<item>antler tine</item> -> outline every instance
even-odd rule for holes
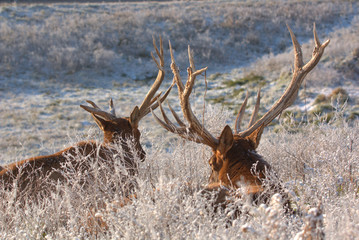
[[[185,86],[184,87],[179,75],[178,68],[176,65],[172,50],[170,46],[171,58],[172,60],[171,67],[176,83],[178,87],[178,91],[179,95],[181,108],[183,112],[184,117],[190,125],[188,129],[202,139],[198,142],[200,142],[214,148],[218,145],[218,140],[212,136],[212,134],[207,131],[200,123],[194,114],[190,106],[189,97],[192,91],[197,74],[198,75],[202,73],[207,70],[207,67],[196,71],[191,67],[194,67],[194,63],[190,48],[188,46],[188,51],[189,57],[190,67],[187,68],[188,78]]]
[[[310,72],[316,65],[320,60],[321,57],[324,52],[325,47],[327,47],[330,42],[329,38],[328,40],[327,40],[322,44],[321,45],[316,31],[316,26],[314,22],[313,24],[313,32],[315,43],[315,48],[314,48],[311,60],[306,64],[303,66],[303,70],[307,72]]]
[[[159,36],[160,40],[160,52],[158,49],[156,45],[155,39],[153,36],[153,44],[156,52],[158,56],[164,56],[163,49],[163,45],[162,38],[163,37]],[[161,58],[160,59],[161,66],[164,66],[164,58],[163,57]]]
[[[158,62],[155,58],[151,52],[151,55],[156,64],[158,68],[158,73],[155,81],[148,92],[144,99],[134,120],[136,121],[135,125],[137,125],[140,120],[141,119],[150,112],[149,108],[151,104],[151,102],[155,94],[159,88],[164,78],[165,73],[164,70],[164,61],[163,48],[162,39],[160,35],[160,50],[158,50],[154,37],[153,39],[153,43],[157,56],[158,54],[159,60],[159,64]]]
[[[163,69],[160,64],[159,64],[157,60],[154,56],[152,52],[151,51],[151,56],[154,61],[156,64],[159,70],[160,68],[162,70]]]
[[[193,72],[194,70],[195,72],[195,67],[192,55],[192,52],[190,48],[190,45],[188,45],[188,54],[190,66]]]
[[[161,95],[163,93],[161,92],[159,93],[151,100],[150,105],[154,104],[156,101],[157,103],[157,101]]]
[[[287,27],[289,31],[292,41],[294,49],[294,68],[297,69],[301,68],[304,65],[303,60],[302,54],[301,47],[294,34],[288,24],[286,24]]]
[[[115,109],[114,106],[112,98],[111,98],[109,102],[109,109],[111,114],[115,117],[116,117]]]
[[[175,129],[171,128],[173,127],[164,122],[158,117],[157,116],[151,108],[151,112],[157,122],[164,128],[168,131],[173,132],[171,133],[176,133]]]
[[[163,56],[163,45],[161,36],[159,36],[160,40],[160,51],[158,50],[155,40],[154,35],[153,38],[153,44],[157,55],[160,56]],[[162,57],[162,58],[160,57],[160,65],[154,56],[152,52],[151,51],[151,56],[153,60],[154,60],[156,64],[159,69],[163,70],[164,62],[164,58]]]
[[[188,51],[189,57],[190,67],[187,68],[188,76],[188,80],[187,80],[183,94],[183,98],[187,99],[188,100],[190,94],[191,94],[194,84],[196,77],[201,74],[208,69],[207,68],[207,67],[201,69],[197,71],[194,68],[194,63],[190,48],[190,46],[188,46]],[[188,102],[189,104],[189,101],[185,101]]]
[[[244,102],[243,102],[236,118],[235,125],[234,130],[235,128],[235,134],[239,134],[237,133],[240,132],[241,125],[244,115],[245,109],[247,104],[249,93],[247,90],[246,95]]]
[[[176,66],[174,57],[173,52],[172,46],[170,41],[169,40],[169,44],[171,59],[171,66],[170,66],[174,76],[174,80],[176,83],[178,88],[179,94],[182,94],[184,90],[184,86],[183,84],[180,76],[178,67]]]
[[[300,87],[304,79],[309,72],[316,66],[330,41],[328,40],[321,44],[317,35],[314,23],[313,32],[314,36],[315,46],[311,59],[304,65],[302,57],[302,53],[301,48],[295,36],[289,26],[287,25],[288,29],[290,33],[294,49],[294,70],[292,79],[289,85],[281,97],[275,103],[268,112],[264,115],[250,127],[246,130],[239,133],[238,134],[243,137],[250,135],[254,131],[262,126],[266,126],[274,119],[284,110],[293,104],[297,96]]]
[[[173,109],[168,102],[167,100],[167,102],[168,106],[172,114],[176,120],[178,124],[182,127],[186,127],[186,126],[182,121],[177,114]]]
[[[174,132],[177,132],[178,130],[178,129],[170,120],[165,113],[161,103],[159,101],[159,105],[162,116],[167,125],[172,129],[173,129]]]
[[[180,136],[185,139],[199,143],[203,143],[203,139],[195,134],[182,123],[183,124],[181,127],[177,127],[176,125],[171,122],[163,110],[161,102],[159,102],[159,104],[162,116],[165,122],[164,122],[159,118],[157,116],[152,110],[151,108],[151,111],[156,121],[163,127],[170,132],[178,134]],[[176,113],[176,121],[178,116]]]
[[[90,104],[95,108],[98,109],[100,109],[93,101],[87,100],[85,101]]]
[[[256,120],[257,118],[258,113],[260,105],[260,93],[261,89],[259,87],[257,94],[257,98],[255,106],[253,112],[251,116],[250,121],[248,125],[248,128],[252,126]]]
[[[95,104],[91,101],[86,101],[89,103],[95,107],[95,108],[83,105],[80,105],[80,107],[89,112],[92,114],[94,114],[102,117],[107,120],[112,120],[116,118],[116,116],[106,112],[102,110]]]
[[[144,113],[144,115],[147,115],[151,110],[155,110],[159,105],[158,102],[162,103],[167,97],[169,94],[171,90],[174,85],[174,81],[169,88],[167,90],[163,96],[161,97],[159,96],[163,93],[161,91],[157,96],[153,98],[150,104],[150,108],[149,106]]]

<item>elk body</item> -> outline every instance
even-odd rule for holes
[[[7,165],[0,168],[0,186],[6,189],[10,190],[15,186],[22,198],[46,194],[49,192],[54,183],[66,181],[66,172],[70,167],[72,171],[81,175],[85,185],[90,183],[87,178],[91,163],[95,160],[100,164],[105,164],[112,168],[114,167],[116,161],[122,161],[122,165],[127,169],[127,176],[134,176],[137,172],[137,159],[144,161],[146,154],[140,143],[140,132],[138,128],[140,120],[150,112],[150,109],[155,109],[158,105],[157,101],[161,102],[166,98],[170,91],[172,86],[167,90],[163,97],[159,98],[160,95],[155,96],[164,78],[164,72],[163,68],[164,64],[162,40],[160,38],[160,51],[153,40],[153,45],[160,60],[159,64],[152,54],[152,56],[159,70],[155,81],[145,97],[140,107],[136,106],[133,110],[129,117],[116,117],[112,99],[110,101],[110,112],[102,111],[96,104],[91,101],[87,101],[92,107],[81,105],[80,106],[91,114],[96,123],[103,132],[104,138],[102,144],[95,141],[83,141],[61,151],[51,155],[34,157]],[[129,192],[134,185],[130,183],[126,190]],[[117,156],[119,155],[123,156],[120,160]]]
[[[169,107],[178,124],[171,122],[160,105],[163,120],[154,115],[155,119],[167,130],[180,136],[188,140],[207,145],[212,149],[213,155],[208,161],[212,171],[205,192],[217,192],[216,204],[225,204],[226,199],[231,189],[235,190],[239,188],[244,189],[245,194],[250,194],[254,201],[266,201],[269,197],[260,198],[268,187],[275,191],[281,191],[280,183],[269,186],[265,186],[265,178],[271,168],[270,164],[263,159],[256,151],[264,128],[270,123],[284,110],[293,104],[297,96],[300,87],[305,77],[316,65],[319,61],[324,51],[325,47],[329,44],[329,40],[321,44],[317,35],[314,24],[313,34],[314,33],[315,46],[312,57],[305,65],[303,62],[301,48],[296,38],[291,29],[287,26],[290,33],[294,48],[294,70],[291,82],[283,94],[268,111],[258,121],[257,118],[260,102],[260,92],[258,90],[257,101],[247,129],[241,131],[240,127],[247,101],[248,93],[241,107],[235,122],[234,133],[229,126],[225,126],[218,138],[214,137],[199,121],[192,111],[189,100],[196,77],[204,72],[207,68],[196,70],[194,64],[190,49],[188,49],[190,67],[187,68],[188,78],[185,86],[182,82],[174,58],[171,47],[170,49],[172,62],[171,67],[178,90],[180,103],[183,115],[189,125],[187,126],[172,109],[169,104]]]

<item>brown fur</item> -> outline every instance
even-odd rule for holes
[[[229,126],[226,126],[219,138],[219,146],[215,149],[213,149],[213,155],[209,161],[212,171],[209,180],[209,185],[204,189],[208,191],[218,191],[217,204],[225,204],[227,201],[227,197],[231,194],[229,190],[223,192],[223,187],[234,190],[243,187],[245,194],[252,196],[253,202],[258,203],[268,203],[270,196],[276,192],[281,193],[284,198],[286,207],[289,207],[289,203],[287,197],[279,183],[275,185],[265,186],[265,179],[271,170],[270,164],[263,159],[256,151],[257,146],[259,145],[260,135],[263,129],[261,128],[255,131],[247,137],[242,137],[237,135],[233,135]],[[268,194],[268,189],[271,194]]]
[[[209,181],[210,185],[204,190],[211,191],[218,189],[220,195],[224,195],[220,187],[236,189],[243,186],[246,187],[246,193],[254,195],[254,201],[259,200],[263,192],[268,189],[276,191],[281,191],[280,183],[266,185],[265,181],[270,169],[270,165],[259,156],[255,151],[259,144],[261,135],[265,126],[269,124],[287,108],[294,103],[300,87],[308,73],[316,66],[330,41],[328,40],[321,44],[316,31],[314,23],[313,30],[315,47],[311,59],[305,64],[303,60],[303,56],[300,45],[290,27],[287,25],[292,41],[294,49],[294,68],[292,79],[283,94],[263,116],[257,120],[260,103],[260,89],[257,94],[257,100],[247,129],[240,132],[240,127],[246,107],[248,98],[248,92],[236,118],[235,127],[235,136],[228,125],[224,128],[219,138],[216,139],[198,120],[191,109],[189,98],[192,91],[197,76],[208,69],[205,68],[195,71],[193,58],[189,47],[188,52],[190,65],[187,69],[188,76],[186,84],[183,84],[170,45],[171,61],[172,59],[171,68],[178,91],[180,104],[183,114],[189,125],[188,126],[180,120],[177,114],[172,109],[171,111],[180,127],[178,127],[170,121],[161,107],[162,114],[165,121],[160,120],[157,116],[154,115],[159,124],[169,131],[177,134],[186,139],[199,143],[205,144],[212,148],[213,155],[209,161],[212,171]],[[217,199],[223,199],[221,196]]]
[[[110,121],[101,119],[93,115],[93,117],[101,123],[100,127],[103,131],[104,135],[104,140],[102,144],[91,141],[84,141],[51,155],[35,157],[6,165],[0,172],[0,183],[6,189],[11,190],[15,185],[21,197],[37,196],[38,194],[45,195],[51,190],[51,186],[58,182],[64,182],[66,179],[64,175],[68,169],[68,166],[72,166],[76,172],[83,172],[87,170],[91,167],[91,161],[88,159],[97,160],[101,163],[109,164],[110,167],[113,167],[116,160],[113,156],[118,153],[118,149],[121,149],[124,154],[123,164],[128,170],[129,176],[134,176],[137,172],[137,165],[134,160],[133,152],[131,151],[127,141],[132,139],[136,153],[142,161],[145,159],[145,153],[140,144],[140,131],[136,128],[132,128],[128,118],[118,118]],[[83,183],[88,184],[90,180],[85,179]]]

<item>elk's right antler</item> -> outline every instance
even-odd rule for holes
[[[256,121],[260,103],[260,90],[258,91],[256,104],[247,129],[243,131],[240,131],[240,126],[244,113],[248,97],[248,92],[237,117],[235,125],[235,134],[242,137],[248,136],[255,131],[259,129],[259,139],[263,128],[276,118],[280,113],[291,105],[292,105],[297,96],[300,87],[305,77],[316,65],[319,61],[324,51],[325,47],[329,44],[329,40],[321,44],[317,35],[315,25],[314,23],[313,33],[314,33],[315,46],[311,60],[306,64],[304,65],[302,57],[302,52],[299,44],[295,36],[289,26],[287,26],[290,33],[294,48],[294,68],[293,77],[289,85],[284,93],[281,97],[262,118]],[[184,116],[189,124],[189,128],[184,124],[169,105],[170,109],[179,126],[172,123],[166,115],[160,103],[160,107],[164,122],[154,114],[155,119],[166,129],[171,132],[175,133],[186,139],[200,143],[206,144],[214,149],[218,146],[219,140],[206,130],[200,123],[194,114],[190,106],[189,95],[191,94],[196,76],[204,72],[207,68],[196,71],[194,65],[192,56],[189,46],[188,51],[190,66],[187,70],[188,74],[188,79],[185,86],[183,84],[180,78],[177,66],[176,66],[173,55],[171,45],[170,47],[171,57],[172,61],[171,66],[175,81],[177,85],[179,94],[181,108]]]
[[[284,110],[293,104],[298,94],[299,89],[303,81],[308,73],[316,66],[320,59],[327,45],[329,44],[330,40],[328,40],[321,44],[316,31],[316,27],[314,22],[313,31],[314,39],[315,43],[315,47],[313,51],[312,58],[304,65],[301,48],[294,34],[288,24],[287,27],[290,33],[294,49],[294,70],[292,79],[289,85],[283,94],[280,98],[271,108],[268,112],[264,114],[262,118],[261,118],[253,124],[251,120],[251,122],[246,130],[240,132],[238,127],[241,122],[241,117],[237,117],[237,120],[235,125],[237,134],[243,137],[245,137],[249,135],[257,129],[261,127],[265,127],[270,123]],[[241,109],[245,109],[246,100],[242,105]],[[258,112],[254,111],[252,117],[256,117],[257,113]],[[259,99],[260,97],[258,93],[257,102],[259,108]],[[241,110],[238,115],[238,116],[242,115]]]

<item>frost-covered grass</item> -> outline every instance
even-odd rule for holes
[[[310,233],[311,229],[318,234],[324,234],[327,239],[347,239],[359,237],[358,216],[359,167],[357,158],[359,153],[358,122],[350,124],[343,121],[339,112],[337,118],[331,123],[304,125],[294,134],[283,129],[275,134],[269,129],[265,132],[258,151],[272,165],[290,193],[292,203],[302,214],[286,215],[281,207],[279,196],[274,196],[270,205],[253,206],[245,200],[237,200],[224,211],[214,213],[210,205],[211,201],[200,195],[200,188],[206,184],[209,173],[208,159],[211,151],[206,147],[178,139],[168,140],[164,147],[162,135],[151,139],[152,148],[146,148],[147,156],[145,162],[140,164],[140,172],[137,179],[139,186],[136,192],[137,196],[132,203],[121,208],[116,205],[116,201],[120,201],[122,197],[110,192],[103,193],[103,189],[109,189],[105,182],[97,181],[90,190],[80,191],[77,187],[75,177],[70,186],[58,188],[59,193],[54,192],[52,197],[39,204],[21,207],[15,202],[13,192],[2,192],[0,220],[2,238],[11,239],[35,238],[58,239],[90,237],[88,229],[90,216],[100,217],[107,225],[105,232],[96,233],[100,239],[118,238],[135,239],[172,239],[193,238],[197,239],[214,238],[241,239],[289,239]],[[208,107],[206,117],[209,129],[214,132],[222,127],[217,125],[231,114],[227,111],[222,112],[217,108]],[[113,172],[106,176],[100,176],[115,182],[121,177]],[[243,212],[239,217],[233,218],[234,210]],[[315,218],[315,213],[320,210],[324,212]],[[320,203],[321,209],[310,209],[317,207]],[[105,208],[103,202],[107,203]]]
[[[320,200],[324,212],[317,218],[319,226],[321,216],[326,239],[354,239],[359,237],[358,200],[358,123],[355,117],[359,116],[358,87],[359,32],[358,3],[353,1],[274,1],[270,2],[202,1],[201,2],[81,4],[36,4],[26,5],[0,4],[0,163],[4,164],[39,155],[51,154],[81,140],[102,138],[90,115],[79,107],[87,99],[94,101],[103,108],[112,96],[118,115],[127,116],[136,104],[140,104],[157,70],[150,57],[153,35],[161,34],[165,42],[166,64],[168,69],[169,59],[166,41],[170,39],[174,48],[176,60],[184,78],[187,64],[187,44],[192,46],[197,68],[209,66],[207,77],[208,85],[205,123],[207,128],[217,136],[226,124],[232,124],[246,88],[254,95],[259,83],[262,87],[262,114],[281,93],[289,80],[293,59],[290,39],[285,23],[291,26],[303,47],[304,59],[310,59],[312,47],[312,25],[315,20],[320,40],[330,38],[331,42],[317,67],[307,78],[306,87],[300,91],[298,101],[290,111],[296,119],[283,118],[282,124],[269,128],[264,134],[258,151],[273,167],[290,192],[296,193],[291,199],[304,215],[286,217],[276,205],[255,207],[241,201],[228,208],[228,212],[220,212],[213,215],[207,207],[209,203],[199,193],[200,187],[206,184],[210,169],[207,162],[211,151],[204,146],[178,139],[160,128],[149,115],[140,122],[141,139],[148,157],[140,166],[138,197],[131,204],[112,212],[111,205],[116,197],[109,193],[99,198],[96,190],[101,184],[79,196],[78,189],[69,186],[37,206],[17,207],[12,191],[0,199],[0,238],[7,239],[42,238],[65,239],[86,237],[85,226],[91,206],[106,222],[109,229],[99,238],[158,239],[209,238],[248,239],[289,239],[307,234],[316,217],[306,217],[306,211],[313,215]],[[205,81],[199,77],[191,99],[199,117],[202,113]],[[343,107],[328,99],[339,86],[350,96],[345,111],[334,110]],[[311,115],[312,108],[325,109],[331,106],[331,118]],[[250,214],[229,222],[232,211],[237,207]],[[305,113],[313,119],[312,123],[298,123],[297,112]],[[172,77],[169,68],[161,90],[169,86]],[[178,111],[177,95],[171,92],[170,101]],[[107,210],[97,205],[108,201]],[[319,105],[314,103],[317,99],[326,99]],[[249,106],[255,101],[252,96]]]

